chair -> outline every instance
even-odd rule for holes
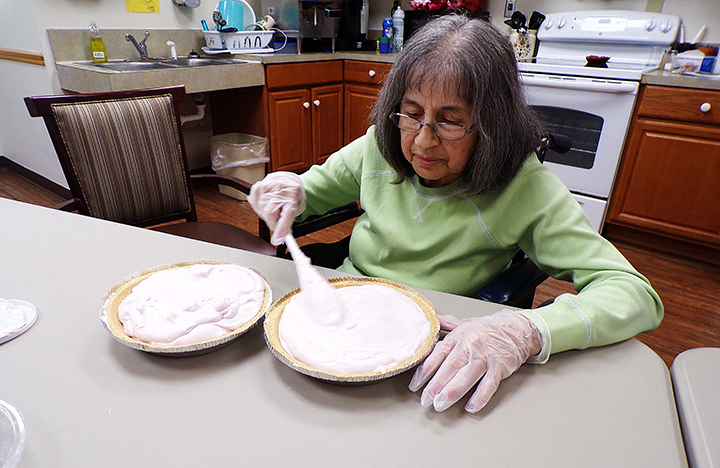
[[[538,267],[520,250],[512,260],[509,267],[479,289],[476,293],[477,298],[486,301],[527,309],[532,308],[536,288],[550,276]],[[561,154],[565,153],[571,149],[572,143],[566,135],[548,133],[542,139],[536,151],[537,157],[543,163],[547,152],[551,150]]]
[[[260,237],[232,225],[215,222],[199,222],[191,186],[200,184],[227,185],[247,194],[251,184],[239,179],[211,174],[189,175],[178,105],[187,98],[183,85],[165,88],[73,95],[26,97],[25,102],[31,117],[43,117],[74,199],[61,203],[57,208],[111,221],[143,227],[176,235],[274,256],[276,249],[262,237],[268,237],[266,224],[259,222]]]
[[[479,289],[476,293],[476,298],[487,301],[525,309],[532,308],[536,287],[550,276],[539,268],[520,250],[512,260],[509,267]],[[300,237],[321,230],[341,222],[356,218],[364,212],[356,201],[347,205],[336,208],[322,215],[314,216],[293,225],[293,236]],[[300,247],[315,265],[334,269],[339,267],[348,255],[350,238],[346,237],[334,243],[314,243]],[[547,151],[552,150],[562,154],[571,148],[571,142],[566,136],[557,134],[546,134],[535,152],[542,163]],[[284,243],[277,248],[276,256],[282,258],[291,258]]]

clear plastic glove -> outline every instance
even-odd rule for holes
[[[461,321],[451,316],[439,316],[442,329],[452,330],[443,340],[436,345],[433,351],[414,374],[409,385],[410,390],[414,392],[418,390],[430,379],[421,396],[421,404],[425,407],[433,405],[436,411],[443,411],[458,401],[480,380],[476,390],[465,406],[466,411],[474,413],[483,408],[497,389],[501,381],[511,375],[530,357],[540,352],[542,345],[540,333],[528,319],[522,315],[508,310],[503,310],[490,316],[474,318]]]
[[[264,220],[273,232],[271,240],[272,245],[280,245],[284,240],[285,236],[291,232],[292,225],[296,216],[305,210],[305,195],[301,180],[295,173],[279,171],[268,174],[264,179],[252,185],[248,200],[251,206],[260,218]]]

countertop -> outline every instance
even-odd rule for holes
[[[48,35],[60,87],[68,91],[84,93],[123,90],[184,84],[188,93],[194,93],[226,89],[263,86],[265,82],[264,65],[269,64],[350,59],[354,60],[375,61],[388,63],[394,61],[396,54],[380,54],[376,52],[297,53],[289,48],[275,53],[253,54],[223,54],[209,55],[202,52],[205,42],[201,31],[191,30],[151,30],[146,42],[149,56],[156,58],[167,58],[171,50],[165,44],[170,40],[176,44],[178,55],[183,56],[193,49],[203,56],[237,60],[238,64],[203,67],[187,67],[165,70],[149,70],[126,72],[113,71],[91,66],[89,46],[89,34],[87,30],[67,29],[48,29]],[[104,29],[103,34],[107,55],[110,61],[137,59],[139,55],[132,45],[125,40],[125,34],[131,34],[138,39],[143,38],[145,30],[115,29]]]
[[[657,70],[644,75],[641,82],[644,84],[666,86],[689,88],[696,89],[720,90],[720,75],[687,75],[673,74],[666,71]]]
[[[238,59],[236,64],[228,64],[197,67],[185,67],[174,69],[121,72],[94,67],[90,61],[80,62],[56,62],[56,68],[60,86],[65,90],[82,93],[117,91],[178,85],[184,85],[187,93],[194,93],[265,85],[264,68],[261,62],[257,60]]]
[[[264,64],[276,64],[339,60],[358,60],[391,63],[397,55],[375,52],[336,52],[334,53],[308,53],[302,54],[290,53],[244,54],[220,54],[208,56],[217,58],[237,60],[237,64],[226,64],[209,67],[184,67],[175,69],[122,72],[104,69],[95,66],[89,61],[70,61],[56,62],[56,69],[61,87],[70,91],[84,93],[125,90],[176,85],[185,85],[187,93],[192,93],[265,85]]]
[[[319,61],[342,60],[353,60],[392,63],[396,58],[398,54],[381,54],[377,51],[337,51],[333,53],[325,53],[317,52],[298,54],[294,52],[285,53],[281,51],[277,53],[261,54],[252,55],[250,54],[239,54],[237,55],[223,54],[216,55],[225,58],[229,57],[238,58],[246,60],[258,60],[265,64],[292,63]]]

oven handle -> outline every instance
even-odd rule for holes
[[[624,82],[611,82],[601,81],[565,79],[540,78],[532,75],[521,74],[522,81],[523,85],[530,86],[536,86],[563,89],[609,93],[618,94],[637,94],[638,84],[633,82],[628,83]]]

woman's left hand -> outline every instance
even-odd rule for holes
[[[421,404],[425,407],[433,405],[436,411],[443,411],[455,403],[480,380],[476,390],[465,406],[466,411],[474,413],[483,408],[497,389],[501,380],[505,379],[518,369],[528,358],[539,353],[542,347],[542,340],[539,332],[525,316],[505,309],[489,316],[474,318],[461,321],[451,316],[439,316],[442,328],[451,331],[444,339],[435,346],[434,350],[414,374],[409,385],[410,390],[414,392],[418,390],[430,379],[421,396]]]

